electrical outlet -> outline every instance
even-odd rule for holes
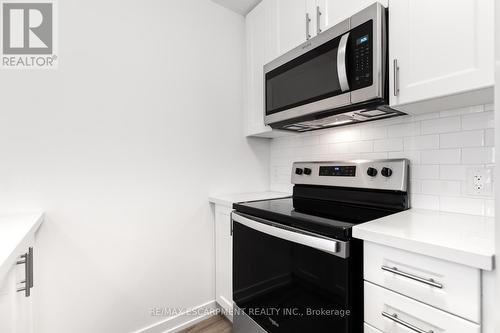
[[[467,187],[466,194],[471,195],[485,196],[489,196],[493,194],[493,168],[467,168]]]

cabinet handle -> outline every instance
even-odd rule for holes
[[[319,6],[316,7],[316,12],[317,28],[317,34],[320,34],[322,32],[321,25],[321,14],[322,16],[321,10]]]
[[[26,258],[27,258],[27,254],[24,254],[19,257],[24,260],[19,260],[15,263],[18,265],[26,264],[27,263]]]
[[[382,312],[382,316],[391,320],[398,324],[418,333],[434,333],[434,331],[432,330],[426,331],[415,326],[400,319],[399,319],[397,314],[392,314],[392,315],[386,312]]]
[[[234,235],[233,234],[233,212],[231,212],[230,217],[230,236]]]
[[[311,20],[309,14],[310,13],[306,13],[306,40],[309,40],[311,38],[310,31],[310,24]]]
[[[382,266],[381,269],[400,276],[416,281],[423,283],[436,288],[442,289],[443,285],[440,283],[436,282],[432,279],[427,279],[416,276],[399,270],[395,267]]]
[[[21,260],[17,261],[16,264],[19,265],[25,265],[25,279],[20,282],[25,286],[21,288],[17,288],[17,292],[21,292],[24,291],[25,293],[25,297],[30,297],[30,290],[32,281],[31,278],[31,270],[30,266],[31,266],[30,252],[21,255]]]
[[[393,61],[393,66],[394,84],[394,96],[398,96],[399,94],[399,85],[400,87],[399,80],[399,68],[398,61],[399,60],[395,59]]]
[[[28,254],[28,260],[29,278],[28,283],[29,281],[29,288],[33,288],[34,284],[34,280],[33,278],[34,274],[32,273],[34,272],[33,265],[33,247],[29,247]]]

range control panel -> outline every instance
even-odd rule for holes
[[[393,159],[391,160],[367,160],[328,162],[297,162],[293,164],[292,179],[292,184],[301,184],[327,186],[350,187],[389,190],[407,191],[409,170],[409,161],[406,159]]]
[[[340,165],[336,166],[320,166],[319,169],[319,176],[327,176],[348,177],[355,177],[356,173],[356,166],[354,165],[349,165],[345,166]]]

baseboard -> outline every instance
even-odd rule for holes
[[[220,311],[215,301],[211,301],[194,307],[189,310],[174,316],[173,316],[154,324],[134,332],[132,333],[174,333],[189,327],[214,315],[218,314]],[[192,313],[196,313],[196,316]]]
[[[219,313],[226,318],[232,323],[233,323],[233,313],[232,308],[233,310],[233,305],[228,303],[224,298],[223,302],[224,300],[225,305],[223,307],[220,302],[222,301],[222,300],[216,301],[216,305],[220,312]]]

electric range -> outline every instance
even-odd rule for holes
[[[232,217],[233,253],[233,292],[234,310],[233,317],[235,333],[260,332],[276,333],[311,332],[359,333],[363,331],[363,241],[352,239],[352,226],[406,210],[410,207],[408,191],[409,161],[405,159],[392,160],[325,162],[295,162],[292,171],[293,194],[290,198],[257,201],[234,204]]]

